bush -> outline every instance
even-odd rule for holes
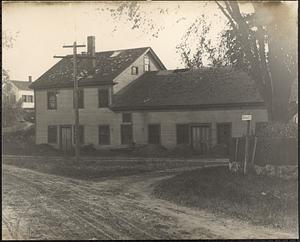
[[[155,157],[167,155],[167,149],[164,147],[160,145],[150,144],[142,146],[138,147],[135,147],[132,152],[133,155],[142,156],[146,156]]]
[[[87,144],[89,145],[85,145],[81,147],[81,151],[84,153],[93,153],[97,151],[93,144]]]
[[[298,137],[298,125],[295,123],[287,123],[273,122],[269,122],[265,124],[264,127],[256,132],[256,136],[261,137]]]
[[[211,154],[214,155],[220,156],[225,157],[223,156],[228,156],[228,150],[227,145],[221,144],[216,144],[218,145],[213,146],[210,151]]]

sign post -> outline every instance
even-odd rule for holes
[[[245,138],[245,150],[244,167],[244,174],[246,174],[247,170],[248,157],[249,149],[249,142],[248,138],[249,140],[250,130],[250,123],[252,119],[252,115],[246,114],[248,115],[242,115],[242,121],[247,121],[247,132]]]

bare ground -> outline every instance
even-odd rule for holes
[[[41,173],[30,170],[8,165],[3,165],[3,194],[2,213],[3,239],[131,239],[244,239],[258,238],[262,239],[289,238],[297,238],[298,235],[275,230],[270,228],[251,225],[245,222],[227,217],[221,217],[203,210],[196,210],[180,206],[151,196],[151,192],[155,184],[161,180],[176,174],[176,171],[162,172],[162,171],[101,181],[89,181],[79,180]]]

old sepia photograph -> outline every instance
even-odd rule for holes
[[[298,1],[154,1],[2,1],[2,240],[157,240],[299,239],[298,204]]]

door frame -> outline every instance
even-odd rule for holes
[[[212,123],[191,123],[189,124],[190,128],[189,127],[190,131],[190,144],[193,149],[193,136],[192,131],[193,127],[208,127],[209,129],[209,148],[211,148],[212,142]]]
[[[62,128],[70,128],[71,132],[70,135],[71,133],[71,147],[73,147],[73,131],[72,129],[73,125],[71,124],[67,124],[63,125],[59,125],[59,146],[61,151],[62,149]]]

